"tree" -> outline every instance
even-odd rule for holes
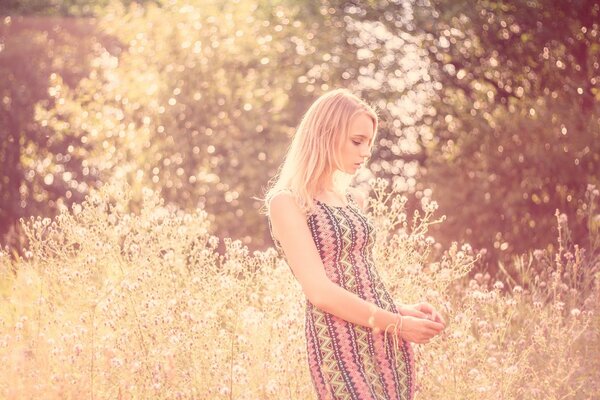
[[[588,184],[599,184],[597,172],[600,168],[600,92],[597,88],[600,80],[600,49],[598,45],[600,5],[597,1],[490,1],[460,2],[440,0],[436,1],[418,1],[411,7],[400,7],[397,1],[382,2],[340,1],[337,7],[362,19],[379,23],[396,35],[410,34],[426,53],[431,86],[430,111],[413,125],[422,128],[419,155],[421,188],[430,186],[448,220],[437,232],[446,240],[466,239],[478,247],[487,247],[499,256],[502,251],[519,252],[542,246],[556,238],[554,212],[557,208],[578,221],[574,235],[579,242],[587,236],[585,193]]]
[[[89,21],[81,20],[41,17],[7,17],[3,18],[0,27],[0,80],[0,182],[0,235],[6,233],[20,217],[45,214],[62,204],[81,200],[87,186],[95,182],[96,174],[85,166],[85,159],[90,148],[81,138],[78,132],[63,129],[60,133],[52,131],[42,121],[36,121],[36,112],[42,107],[52,107],[58,86],[50,87],[50,81],[61,75],[63,84],[74,86],[87,72],[91,55],[88,49],[99,43],[108,47],[110,41],[95,32]]]

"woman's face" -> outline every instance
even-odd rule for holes
[[[364,163],[370,156],[373,142],[374,128],[373,120],[365,113],[360,113],[351,120],[348,133],[348,136],[342,144],[341,149],[341,160],[343,168],[343,172],[353,175]]]

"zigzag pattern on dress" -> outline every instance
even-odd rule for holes
[[[307,351],[310,374],[319,400],[411,400],[414,395],[414,374],[412,349],[408,343],[400,339],[395,344],[390,333],[376,332],[369,328],[356,325],[320,310],[307,300],[305,330],[307,342]],[[380,278],[373,263],[374,227],[348,195],[348,205],[341,207],[330,206],[317,200],[313,213],[307,217],[307,222],[328,277],[332,282],[388,311],[396,312],[396,307]]]

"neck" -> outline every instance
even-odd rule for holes
[[[334,190],[333,179],[331,175],[328,176],[323,178],[322,178],[319,183],[317,190],[320,192],[333,192]]]

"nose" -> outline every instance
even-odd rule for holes
[[[371,150],[369,146],[361,146],[361,153],[360,151],[361,157],[366,158],[370,158],[371,154]]]

